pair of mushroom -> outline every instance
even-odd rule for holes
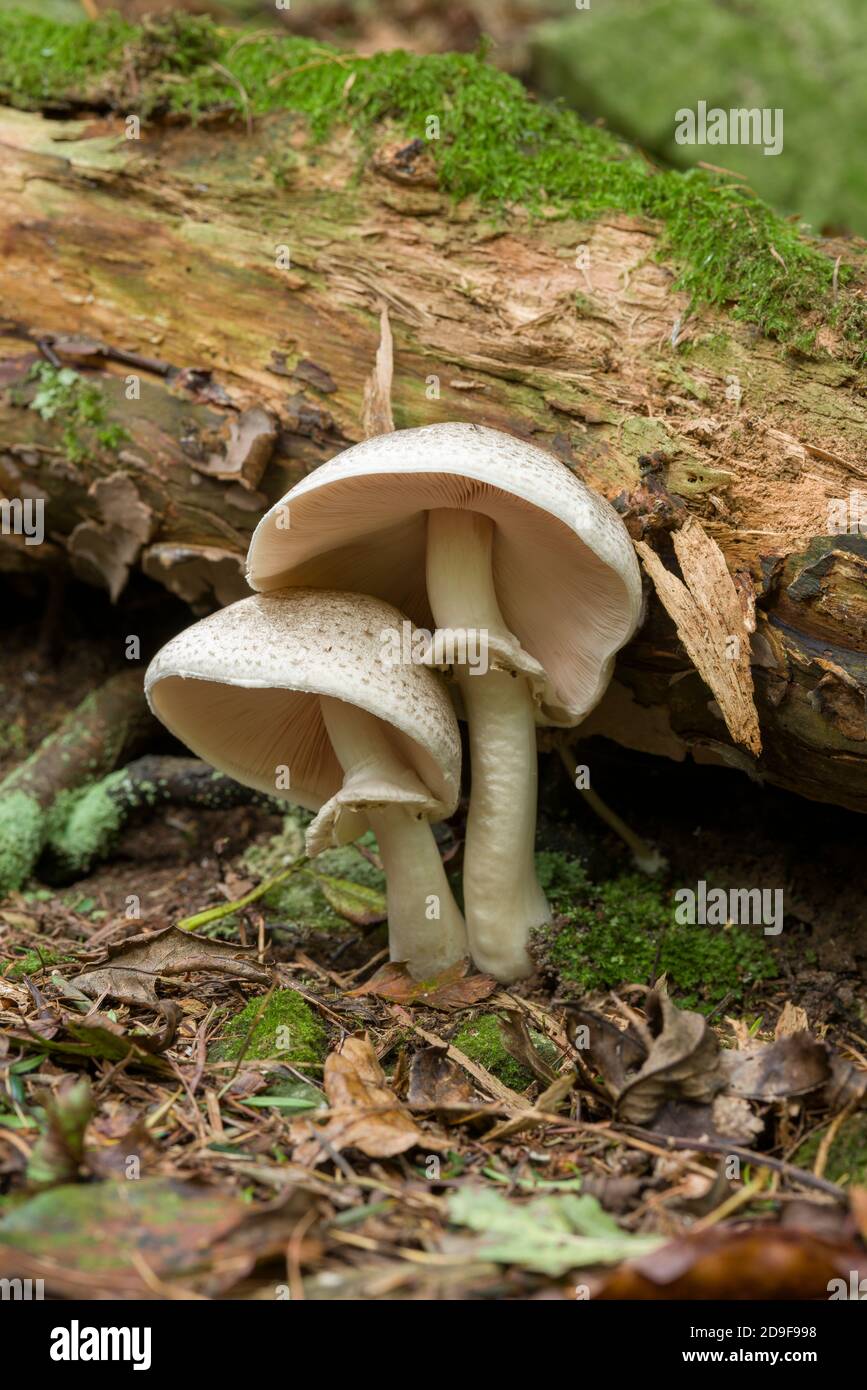
[[[471,424],[445,424],[375,436],[318,468],[268,511],[254,533],[248,557],[248,581],[256,594],[214,614],[171,639],[147,669],[146,690],[155,714],[196,753],[235,779],[318,812],[307,832],[308,854],[355,839],[369,826],[377,838],[387,879],[390,955],[421,979],[470,954],[479,968],[508,983],[529,974],[528,935],[551,916],[534,868],[537,779],[536,725],[573,726],[595,705],[609,681],[615,654],[637,628],[641,607],[641,580],[628,533],[614,510],[553,457],[513,437]],[[453,814],[460,792],[461,743],[455,711],[443,680],[430,666],[442,655],[444,635],[469,736],[471,787],[464,860],[465,922],[450,890],[430,824]],[[399,642],[407,620],[432,636],[420,646]]]

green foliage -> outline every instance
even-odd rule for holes
[[[361,855],[352,844],[326,851],[319,855],[309,869],[294,875],[268,892],[262,900],[270,919],[313,930],[334,931],[346,929],[346,920],[334,909],[335,895],[330,890],[335,880],[344,884],[344,898],[356,884],[364,895],[370,896],[370,890],[382,895],[385,889],[385,875]],[[250,847],[243,859],[245,870],[258,879],[264,879],[275,875],[304,852],[304,831],[312,816],[307,812],[293,807],[285,816],[282,830],[265,844]],[[375,840],[369,832],[361,841],[375,850]],[[320,879],[324,880],[329,896],[324,893]]]
[[[47,815],[47,844],[52,854],[65,871],[76,874],[87,872],[95,860],[106,856],[124,822],[118,795],[127,785],[126,770],[119,770],[98,782],[72,791],[60,792]]]
[[[590,110],[637,143],[677,166],[707,161],[732,167],[761,195],[782,211],[802,214],[816,226],[846,226],[863,235],[867,228],[867,172],[854,131],[863,129],[867,111],[861,40],[864,21],[863,0],[837,0],[823,5],[811,0],[751,0],[747,3],[723,4],[708,0],[606,0],[582,14],[539,26],[532,38],[533,80],[550,96],[563,96],[581,110]],[[784,152],[767,158],[761,144],[736,144],[729,147],[677,144],[675,111],[695,108],[700,99],[711,108],[781,109],[784,113]]]
[[[484,1014],[474,1018],[462,1026],[458,1033],[451,1039],[452,1043],[472,1060],[477,1062],[511,1089],[521,1092],[527,1088],[534,1078],[528,1069],[509,1054],[504,1045],[499,1018],[494,1014]],[[530,1029],[530,1036],[537,1049],[552,1067],[559,1059],[556,1048],[542,1035]]]
[[[59,959],[58,954],[47,947],[41,947],[39,951],[32,950],[23,956],[15,959],[10,968],[2,972],[5,978],[14,981],[19,981],[25,976],[34,974],[57,963]]]
[[[693,926],[675,923],[671,892],[645,876],[629,874],[598,885],[590,882],[580,865],[559,855],[538,856],[541,880],[559,920],[536,931],[534,953],[573,992],[614,988],[626,983],[646,983],[665,972],[681,1004],[687,1007],[716,1002],[729,993],[739,1000],[751,982],[775,977],[777,965],[760,928]]]
[[[626,1259],[648,1254],[663,1242],[663,1237],[621,1231],[614,1217],[604,1211],[595,1197],[571,1193],[536,1196],[524,1203],[517,1203],[504,1193],[469,1183],[448,1197],[449,1222],[479,1233],[479,1240],[474,1253],[476,1258],[538,1271],[557,1278],[572,1269],[602,1264],[617,1264]]]
[[[581,220],[614,211],[660,219],[665,229],[662,252],[680,265],[679,285],[698,303],[732,304],[734,315],[759,325],[762,330],[809,351],[817,322],[829,322],[860,346],[867,333],[867,312],[860,297],[834,293],[832,260],[744,187],[721,175],[698,169],[683,173],[655,168],[631,148],[562,106],[534,102],[516,79],[488,65],[479,54],[420,55],[398,51],[357,58],[300,38],[261,34],[239,37],[204,20],[177,14],[136,27],[112,17],[85,26],[66,26],[8,13],[0,17],[0,95],[26,106],[63,95],[128,109],[131,73],[138,83],[136,109],[142,115],[166,109],[193,118],[219,107],[243,117],[287,110],[305,117],[314,140],[322,140],[336,124],[350,124],[367,146],[378,123],[392,121],[407,137],[427,140],[430,115],[440,120],[440,138],[429,140],[442,187],[459,198],[473,195],[489,206],[521,205],[534,212],[547,208]],[[845,264],[838,273],[841,288],[852,276]]]
[[[297,991],[283,989],[274,992],[262,1011],[262,998],[254,998],[223,1027],[221,1039],[209,1048],[209,1059],[213,1061],[235,1061],[241,1056],[248,1059],[277,1059],[300,1069],[320,1066],[327,1050],[327,1033],[317,1016]]]
[[[833,1141],[829,1153],[824,1175],[830,1181],[841,1184],[855,1183],[862,1185],[867,1182],[867,1115],[863,1111],[850,1117],[842,1124]],[[793,1156],[793,1163],[812,1172],[819,1148],[825,1138],[827,1130],[823,1129],[812,1136],[801,1145]]]
[[[33,868],[41,850],[44,836],[43,813],[36,798],[21,789],[17,789],[3,795],[0,801],[0,897],[21,887]]]
[[[63,426],[63,443],[70,460],[75,463],[83,461],[92,450],[91,440],[106,450],[116,452],[130,436],[120,425],[107,423],[105,402],[102,390],[70,368],[57,368],[47,362],[39,362],[30,369],[26,380],[38,382],[38,388],[28,406],[44,420],[57,419]]]

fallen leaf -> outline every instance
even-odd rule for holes
[[[779,1016],[775,1029],[775,1036],[776,1040],[795,1034],[808,1031],[809,1025],[807,1013],[802,1007],[793,1005],[792,1001],[787,1000]]]
[[[372,994],[404,1004],[417,1003],[445,1011],[465,1008],[489,996],[497,987],[497,982],[490,976],[481,973],[469,975],[470,961],[465,958],[429,981],[416,981],[409,973],[404,963],[390,962],[381,967],[372,978],[356,989],[348,992],[348,998]]]
[[[85,1132],[93,1110],[90,1082],[86,1076],[66,1076],[62,1081],[55,1095],[45,1100],[46,1127],[30,1154],[27,1169],[27,1181],[32,1188],[49,1187],[77,1180],[83,1158]]]
[[[722,1053],[720,1059],[727,1087],[734,1094],[766,1102],[807,1094],[826,1084],[832,1078],[828,1047],[804,1030],[781,1037],[771,1044],[759,1044],[749,1049]]]
[[[523,1204],[499,1192],[479,1186],[465,1186],[450,1196],[448,1203],[449,1220],[455,1225],[466,1227],[482,1235],[473,1246],[473,1256],[554,1276],[564,1275],[568,1270],[594,1265],[619,1263],[631,1255],[646,1254],[662,1244],[661,1237],[624,1233],[594,1197],[569,1193],[534,1197]]]
[[[468,1107],[477,1109],[482,1108],[463,1069],[448,1057],[446,1050],[430,1046],[419,1050],[413,1055],[410,1065],[408,1096],[408,1104],[411,1110],[445,1112],[465,1112]]]
[[[28,1050],[60,1057],[85,1058],[115,1062],[127,1060],[162,1073],[170,1071],[166,1062],[151,1052],[150,1045],[153,1039],[127,1034],[121,1025],[103,1015],[91,1013],[86,1020],[71,1015],[62,1020],[64,1035],[57,1036],[62,1024],[57,1024],[51,1037],[33,1028],[10,1030],[8,1036]]]
[[[534,1043],[523,1015],[518,1010],[505,1010],[505,1019],[500,1021],[500,1032],[504,1047],[511,1057],[529,1070],[537,1081],[547,1087],[557,1081],[558,1074],[542,1055]]]
[[[296,1132],[304,1137],[293,1155],[296,1163],[314,1165],[329,1157],[319,1140],[323,1138],[334,1151],[355,1147],[370,1157],[387,1157],[402,1153],[421,1142],[422,1134],[415,1122],[388,1085],[369,1038],[346,1037],[339,1051],[328,1054],[324,1068],[324,1087],[329,1106],[324,1125],[316,1126],[312,1120]]]
[[[156,981],[161,977],[175,976],[200,971],[212,971],[233,975],[257,984],[267,984],[271,978],[267,969],[250,959],[256,948],[223,943],[170,926],[159,931],[133,937],[108,950],[106,962],[96,966],[74,979],[72,984],[92,999],[107,995],[124,1002],[157,1005]]]
[[[631,1029],[620,1029],[598,1013],[568,1004],[566,1031],[568,1040],[589,1066],[600,1073],[612,1098],[616,1098],[624,1087],[628,1073],[641,1065],[648,1053],[643,1042]]]
[[[145,1166],[158,1161],[161,1155],[158,1143],[153,1134],[147,1127],[145,1118],[139,1117],[123,1134],[109,1142],[93,1143],[96,1121],[92,1122],[88,1131],[88,1143],[84,1155],[84,1163],[89,1173],[100,1179],[141,1180]],[[135,1167],[135,1178],[131,1177],[133,1163]]]
[[[666,1101],[653,1120],[653,1133],[675,1138],[721,1142],[750,1146],[764,1129],[764,1122],[754,1114],[747,1100],[719,1093],[710,1104],[698,1104],[673,1100]]]
[[[322,874],[316,874],[317,884],[327,902],[338,915],[356,925],[366,927],[387,921],[387,903],[385,894],[378,889],[349,880]]]
[[[702,1014],[677,1008],[663,990],[648,994],[646,1006],[653,1042],[644,1064],[636,1075],[627,1080],[617,1097],[617,1113],[623,1119],[638,1126],[650,1122],[667,1098],[709,1103],[723,1086],[719,1058],[719,1042]]]
[[[709,1299],[732,1300],[795,1299],[828,1299],[830,1280],[843,1279],[848,1287],[851,1271],[857,1278],[867,1272],[867,1255],[852,1244],[827,1241],[805,1231],[789,1230],[762,1224],[743,1232],[720,1227],[672,1241],[653,1253],[628,1262],[609,1277],[593,1297],[600,1299]]]
[[[849,1106],[855,1107],[863,1104],[867,1095],[867,1073],[850,1062],[836,1054],[830,1054],[830,1077],[824,1088],[822,1099],[829,1109],[836,1110]]]
[[[12,1209],[0,1222],[0,1277],[43,1278],[48,1296],[87,1299],[135,1299],[164,1297],[160,1287],[168,1283],[211,1297],[227,1292],[252,1269],[258,1259],[282,1255],[301,1214],[309,1208],[309,1199],[292,1187],[280,1204],[258,1209],[216,1188],[160,1178],[143,1178],[138,1180],[57,1186]]]

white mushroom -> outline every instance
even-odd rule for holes
[[[357,837],[369,823],[377,839],[387,873],[390,958],[406,961],[416,979],[433,975],[467,955],[466,929],[449,886],[430,823],[452,815],[460,793],[460,736],[451,703],[439,678],[425,667],[384,664],[382,634],[399,629],[404,615],[382,601],[361,595],[295,589],[247,598],[211,615],[174,637],[155,657],[146,673],[145,688],[152,710],[172,732],[202,758],[240,782],[318,812],[307,833],[308,854]]]
[[[533,870],[537,769],[534,724],[575,725],[597,703],[610,679],[614,656],[636,629],[641,611],[641,579],[629,536],[616,512],[560,462],[535,446],[494,430],[466,424],[443,424],[374,437],[348,450],[306,477],[266,514],[256,529],[248,556],[248,580],[256,590],[304,584],[371,593],[395,603],[418,626],[449,630],[456,646],[475,630],[486,642],[489,671],[475,674],[469,661],[454,663],[469,724],[472,786],[465,855],[464,892],[470,948],[476,964],[506,982],[529,973],[528,937],[551,913]]]

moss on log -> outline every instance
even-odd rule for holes
[[[83,788],[98,781],[142,746],[154,723],[141,697],[141,673],[133,669],[111,677],[69,714],[57,731],[44,741],[32,755],[0,783],[0,896],[20,887],[31,872],[50,838],[67,819],[71,806]]]

